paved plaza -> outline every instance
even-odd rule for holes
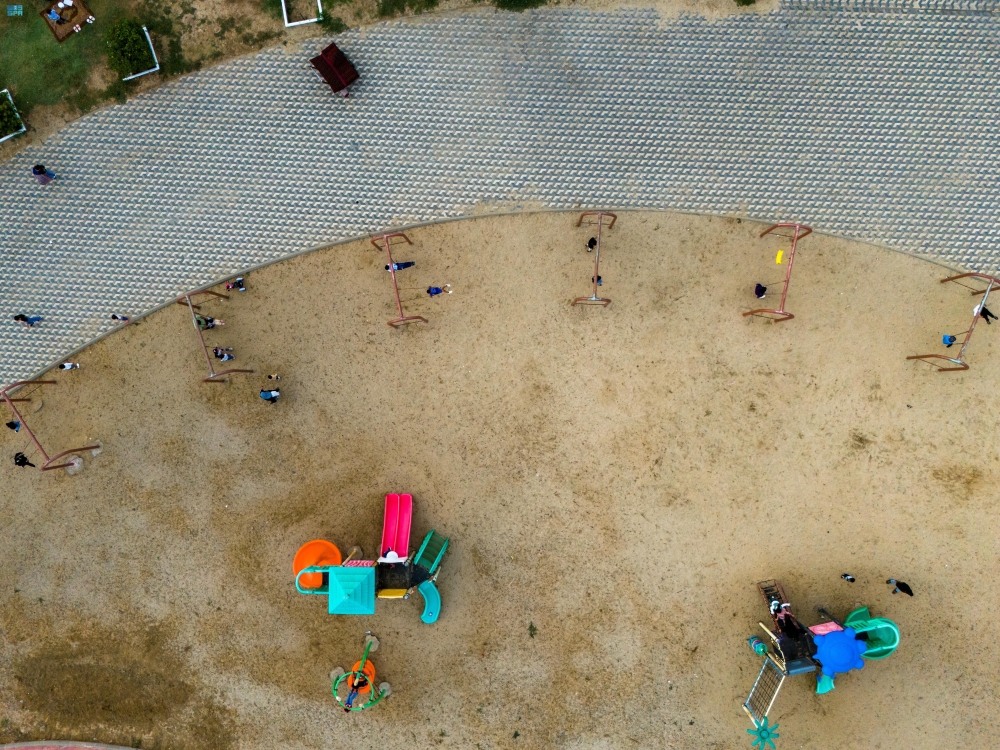
[[[792,6],[775,13],[708,20],[693,15],[663,20],[651,9],[607,13],[558,8],[511,15],[490,10],[386,23],[336,37],[363,77],[346,100],[334,96],[307,64],[328,39],[264,51],[177,80],[126,103],[94,112],[0,166],[0,383],[29,377],[113,328],[110,314],[143,315],[182,293],[289,255],[390,228],[478,213],[587,207],[662,209],[802,221],[819,230],[936,258],[952,265],[992,271],[1000,261],[1000,131],[995,112],[1000,79],[1000,20],[987,0],[928,0],[925,11],[899,0],[792,0]],[[56,171],[58,180],[42,188],[29,175],[37,161]],[[29,330],[10,322],[15,312],[44,315],[44,324]]]

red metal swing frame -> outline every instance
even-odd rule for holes
[[[103,449],[99,443],[62,451],[50,457],[15,405],[16,402],[29,402],[30,398],[14,398],[10,397],[10,391],[28,385],[56,385],[57,381],[45,380],[30,380],[28,381],[19,381],[0,389],[0,396],[11,410],[15,419],[19,422],[32,441],[44,460],[40,468],[41,471],[49,471],[62,468],[69,468],[77,466],[72,460],[64,463],[56,463],[67,456],[79,452],[90,450],[95,455]]]
[[[229,300],[229,296],[208,290],[187,294],[177,298],[176,303],[180,305],[186,305],[190,311],[192,322],[209,369],[209,375],[201,380],[202,382],[211,383],[227,383],[225,376],[235,373],[253,373],[253,370],[236,368],[216,372],[211,355],[204,340],[203,333],[198,325],[194,310],[200,308],[200,304],[193,304],[190,298],[199,295],[205,295],[217,299]]]
[[[427,319],[421,316],[406,316],[403,310],[391,250],[393,238],[401,238],[409,245],[413,244],[405,234],[401,232],[383,234],[370,240],[372,245],[386,253],[398,313],[398,317],[387,322],[389,326],[397,329],[404,325],[417,322],[428,323]]]
[[[928,354],[907,356],[906,360],[918,360],[925,361],[935,367],[939,373],[944,372],[964,371],[971,368],[965,360],[965,352],[973,334],[977,323],[981,316],[979,310],[986,305],[990,292],[995,288],[1000,288],[1000,278],[986,274],[971,272],[941,279],[939,283],[957,282],[961,279],[970,278],[977,278],[987,282],[987,289],[977,290],[969,287],[971,296],[983,295],[983,300],[978,307],[970,325],[966,332],[957,359],[939,354]],[[931,360],[942,359],[955,366],[942,366]]]
[[[598,290],[599,268],[602,232],[605,217],[610,217],[611,221],[607,228],[612,229],[617,219],[616,214],[609,212],[592,211],[581,213],[576,226],[580,227],[588,217],[597,217],[586,221],[587,225],[597,225],[596,242],[594,253],[593,289],[591,297],[578,297],[573,300],[572,305],[600,305],[607,308],[613,300],[598,296]]]
[[[777,223],[760,234],[761,238],[780,228],[794,228],[794,233],[790,236],[792,241],[780,302],[777,309],[756,309],[742,313],[743,317],[750,316],[758,316],[772,320],[776,323],[793,319],[794,315],[785,310],[785,305],[797,247],[797,242],[812,232],[810,227],[797,223]],[[789,235],[780,234],[777,236],[789,237]]]

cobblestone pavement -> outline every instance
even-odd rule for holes
[[[324,41],[311,40],[298,49],[273,48],[178,80],[124,104],[98,111],[0,166],[0,383],[29,376],[111,329],[110,313],[142,314],[193,288],[297,252],[393,227],[493,210],[592,207],[667,209],[805,221],[816,229],[984,270],[997,267],[1000,232],[997,104],[1000,18],[988,13],[942,11],[991,8],[991,0],[926,0],[927,11],[905,0],[793,0],[795,8],[712,21],[690,16],[662,20],[651,9],[603,13],[564,8],[510,15],[487,11],[393,22],[337,37],[363,77],[347,100],[336,98],[307,65]],[[56,182],[41,188],[28,174],[37,161],[58,173]],[[15,312],[44,315],[42,326],[28,330],[10,322]]]

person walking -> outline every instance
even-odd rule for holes
[[[592,252],[597,245],[597,237],[591,237],[588,242],[586,248],[587,246],[587,252]]]
[[[36,466],[29,461],[27,456],[22,452],[17,452],[14,456],[14,461],[15,465],[22,468],[27,466],[34,467]]]
[[[33,327],[44,320],[42,316],[27,316],[23,314],[18,314],[13,316],[13,321],[22,323],[27,327]]]
[[[405,262],[397,263],[393,262],[391,270],[394,271],[399,271],[415,266],[415,262]],[[390,265],[386,263],[385,268],[386,271],[390,271]]]
[[[885,583],[895,586],[891,594],[902,593],[906,594],[913,598],[914,594],[910,586],[904,582],[893,579],[888,579]]]
[[[942,336],[942,342],[948,349],[955,344],[957,340],[956,336],[946,334]]]
[[[754,290],[755,297],[759,299],[764,299],[767,291],[767,287],[759,283],[756,283]]]
[[[12,430],[16,433],[20,431],[21,424],[18,420],[13,420],[5,423],[8,428]]]
[[[597,278],[597,282],[596,282],[598,286],[602,286],[602,276],[598,275]],[[592,283],[594,282],[594,278],[592,275]]]
[[[276,404],[280,396],[280,390],[276,389],[261,389],[259,394],[262,399],[271,404]]]
[[[442,287],[431,286],[427,288],[427,293],[430,297],[434,297],[441,294],[446,293],[451,294],[450,284],[446,284]]]
[[[216,358],[224,362],[234,360],[235,356],[230,353],[234,350],[230,347],[215,347],[212,352]]]
[[[32,174],[36,180],[41,185],[46,185],[55,179],[56,175],[49,170],[42,164],[35,164],[32,169]]]
[[[66,371],[66,370],[79,369],[81,365],[78,363],[68,362],[64,362],[58,366],[58,369]]]
[[[110,317],[113,321],[124,323],[128,323],[130,319],[128,317],[116,314],[111,314]]]
[[[226,289],[230,291],[235,290],[239,292],[245,292],[246,290],[243,277],[238,277],[234,280],[226,283]]]
[[[852,575],[848,573],[846,573],[841,575],[841,578],[850,583],[854,583],[857,579]]]

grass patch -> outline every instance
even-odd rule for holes
[[[756,0],[735,0],[736,5],[742,7],[749,6],[755,4]]]
[[[126,7],[116,0],[88,0],[88,5],[97,19],[94,24],[86,25],[80,33],[74,34],[61,44],[57,42],[44,22],[35,11],[37,6],[26,4],[24,17],[0,17],[0,88],[9,88],[18,103],[18,108],[25,117],[38,105],[55,105],[74,96],[80,97],[88,88],[88,81],[93,68],[104,65],[107,52],[104,37],[105,30],[126,15]]]
[[[509,11],[520,12],[545,5],[548,0],[493,0],[493,4],[499,9]],[[754,0],[750,0],[752,3]]]
[[[19,132],[22,128],[22,122],[19,117],[16,108],[8,97],[7,93],[0,93],[0,138]]]
[[[127,18],[119,21],[111,26],[105,33],[105,38],[108,49],[108,63],[122,78],[149,70],[155,66],[155,62],[147,40],[140,23],[134,19]]]
[[[378,15],[383,18],[387,18],[404,14],[406,9],[415,14],[419,14],[437,7],[439,0],[380,0],[378,8]]]
[[[266,14],[277,20],[283,21],[283,14],[281,0],[262,0],[261,5]]]
[[[331,16],[324,11],[320,16],[319,25],[327,32],[333,34],[338,34],[348,29],[347,24],[339,17]]]

